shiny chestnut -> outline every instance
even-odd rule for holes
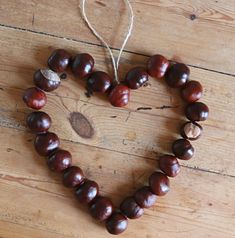
[[[209,114],[209,109],[207,105],[201,102],[195,102],[186,106],[185,113],[187,118],[191,121],[204,121],[208,118]]]
[[[91,74],[93,70],[95,62],[94,63],[94,59],[90,54],[84,53],[83,54],[79,54],[74,57],[72,64],[72,71],[75,76],[82,79],[85,78]]]
[[[130,89],[126,86],[122,85],[118,85],[112,89],[112,90],[109,95],[109,100],[112,105],[116,107],[123,107],[127,105],[129,101],[130,97]]]
[[[157,196],[154,194],[152,192],[149,186],[144,186],[136,191],[134,195],[134,198],[138,205],[142,208],[148,208],[152,207],[155,203],[157,199]]]
[[[97,71],[93,73],[92,73],[88,79],[87,82],[87,89],[92,92],[97,92],[104,93],[110,88],[112,80],[110,76],[106,73],[102,71]]]
[[[56,72],[60,73],[65,71],[69,65],[70,64],[71,56],[66,50],[62,49],[56,49],[50,56],[48,60],[48,65],[50,69]]]
[[[166,81],[169,86],[173,88],[178,88],[183,86],[187,82],[189,78],[190,70],[185,64],[180,63],[176,63],[169,67],[169,68],[166,73],[165,78]]]
[[[49,69],[40,69],[36,71],[34,75],[34,84],[39,88],[44,91],[50,92],[56,89],[57,89],[60,84],[61,81],[59,76],[58,75],[58,74],[53,71]]]
[[[172,150],[176,157],[183,160],[188,160],[192,158],[194,154],[194,149],[190,142],[188,140],[184,139],[179,139],[175,141],[174,142],[172,145]]]
[[[167,176],[164,174],[160,172],[154,172],[149,178],[149,183],[151,190],[154,194],[159,196],[163,196],[167,193],[169,192],[170,188],[170,182]]]
[[[160,157],[158,163],[159,161],[159,167],[166,175],[170,177],[174,177],[178,175],[180,171],[180,165],[176,157],[171,155],[164,155]]]
[[[72,166],[68,168],[63,172],[63,182],[64,186],[71,188],[77,187],[83,183],[85,178],[82,169],[76,166]]]
[[[76,189],[75,194],[79,202],[83,204],[88,204],[94,200],[98,194],[99,192],[99,188],[98,184],[94,181],[88,180],[86,180],[83,184]]]
[[[23,96],[23,100],[26,104],[29,107],[33,109],[38,110],[42,108],[46,105],[47,99],[46,94],[41,90],[35,87],[33,87],[25,90]]]
[[[182,98],[187,102],[194,102],[198,100],[202,97],[203,89],[201,84],[197,81],[192,80],[192,81],[187,82],[183,87],[181,91]]]
[[[112,215],[113,209],[113,205],[110,199],[106,197],[98,196],[100,197],[95,198],[90,207],[90,212],[93,218],[98,219],[96,220],[102,221],[106,220]]]
[[[38,134],[35,139],[34,144],[36,150],[39,155],[44,156],[48,156],[53,152],[59,147],[60,143],[58,136],[54,133],[50,132],[47,132],[43,134]]]
[[[111,234],[116,235],[123,233],[127,228],[128,224],[128,219],[124,215],[119,212],[114,212],[111,217],[106,221],[106,227],[107,231]]]
[[[122,213],[126,216],[131,219],[136,219],[142,216],[144,212],[144,209],[139,206],[133,197],[128,197],[124,199],[120,206],[120,209]]]
[[[52,120],[51,120],[50,116],[46,113],[41,111],[36,111],[29,114],[26,119],[26,123],[28,127],[32,132],[37,133],[43,133],[48,131],[51,125]]]
[[[58,149],[51,155],[49,157],[47,161],[48,166],[52,171],[61,172],[70,167],[72,162],[72,157],[69,151],[64,150],[60,149]]]
[[[146,68],[140,67],[136,67],[132,69],[127,73],[125,80],[125,82],[128,87],[132,89],[137,89],[141,87],[142,86],[147,83],[148,79],[148,74],[145,69]]]
[[[160,78],[164,77],[168,68],[170,63],[169,62],[164,56],[158,54],[150,57],[147,64],[147,71],[149,75],[156,78]]]

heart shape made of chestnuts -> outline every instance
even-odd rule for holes
[[[83,204],[88,205],[91,215],[100,221],[104,221],[108,232],[112,234],[119,234],[126,230],[128,223],[128,219],[136,219],[143,215],[144,209],[153,206],[158,196],[162,196],[169,192],[170,186],[169,177],[176,177],[180,171],[180,165],[178,160],[187,160],[191,159],[194,153],[194,149],[190,142],[199,138],[202,132],[202,126],[198,124],[198,121],[203,121],[208,118],[209,110],[206,104],[197,101],[201,98],[203,90],[201,84],[197,81],[189,81],[189,76],[190,70],[185,64],[179,63],[172,64],[164,57],[160,55],[155,55],[149,58],[146,68],[142,67],[135,67],[128,72],[123,82],[119,84],[113,84],[113,80],[107,73],[100,71],[94,71],[94,66],[95,62],[92,56],[88,54],[79,54],[72,58],[69,52],[62,49],[58,49],[53,52],[48,61],[49,69],[41,69],[36,71],[34,75],[34,87],[29,88],[24,92],[23,99],[27,106],[33,109],[38,110],[45,106],[47,99],[45,92],[50,92],[59,87],[61,81],[60,78],[62,73],[70,66],[75,77],[86,80],[87,88],[89,94],[95,92],[106,93],[112,105],[118,107],[123,107],[129,102],[130,96],[130,89],[135,90],[146,84],[150,76],[156,78],[164,78],[169,87],[180,89],[183,100],[188,103],[185,109],[185,115],[188,120],[181,127],[180,135],[183,137],[174,141],[172,145],[172,154],[167,154],[160,156],[158,161],[161,172],[157,171],[153,172],[149,178],[149,184],[138,189],[133,196],[124,199],[119,208],[114,211],[114,206],[110,199],[99,194],[99,187],[97,183],[86,178],[81,168],[77,166],[72,166],[72,157],[69,151],[59,148],[60,144],[58,136],[54,133],[48,131],[52,122],[50,117],[47,113],[40,111],[34,111],[27,116],[26,123],[30,130],[36,134],[34,145],[36,150],[39,155],[47,157],[47,164],[51,170],[62,173],[63,180],[63,184],[67,187],[75,189],[75,193],[78,200]]]

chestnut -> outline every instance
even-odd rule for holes
[[[112,214],[113,209],[113,205],[110,199],[105,197],[100,196],[96,198],[95,198],[90,207],[90,212],[93,218],[94,218],[100,221],[103,221],[109,218]]]
[[[71,166],[64,171],[63,176],[63,182],[64,186],[71,188],[77,187],[83,183],[85,178],[83,172],[80,167],[75,166]]]
[[[151,190],[154,194],[159,196],[163,196],[167,193],[169,192],[170,188],[170,183],[168,177],[164,174],[160,172],[154,172],[149,178],[149,183]]]
[[[82,79],[88,76],[92,73],[94,66],[95,63],[93,58],[90,54],[84,53],[83,54],[79,54],[74,57],[72,64],[72,71],[76,78],[77,77],[78,77]]]
[[[123,107],[127,105],[129,101],[130,97],[130,89],[126,86],[122,85],[118,85],[112,89],[112,90],[109,95],[109,100],[112,105],[116,107]]]
[[[54,153],[50,155],[47,161],[48,166],[52,171],[61,172],[70,167],[72,162],[72,157],[69,151],[64,150],[60,149],[59,149],[54,152]]]
[[[126,216],[131,219],[136,219],[142,216],[144,212],[144,209],[139,206],[133,197],[128,197],[124,199],[121,204],[120,207],[121,212]]]
[[[69,65],[70,64],[71,56],[66,50],[62,49],[56,49],[50,56],[48,60],[48,65],[50,69],[56,72],[61,73],[65,71]]]
[[[38,110],[42,108],[46,105],[47,99],[46,94],[41,90],[35,87],[31,87],[31,88],[26,89],[23,95],[23,100],[26,104],[29,107],[33,109]]]
[[[47,132],[43,134],[38,134],[35,139],[34,144],[36,150],[39,155],[43,156],[47,156],[49,155],[57,149],[58,149],[60,142],[58,137],[55,133],[49,132]]]
[[[88,180],[86,180],[83,184],[76,189],[75,194],[79,202],[83,204],[88,204],[94,200],[98,194],[99,192],[99,188],[98,184],[94,181]]]
[[[57,89],[60,84],[61,81],[59,76],[58,75],[58,74],[53,71],[49,69],[40,69],[36,71],[34,75],[34,84],[39,88],[44,91],[50,92],[56,89]]]
[[[43,133],[48,131],[51,125],[51,121],[52,122],[50,117],[47,113],[40,111],[36,111],[29,114],[26,119],[26,123],[30,130],[35,133]]]
[[[164,77],[168,68],[170,63],[169,62],[164,56],[158,54],[150,57],[147,64],[147,71],[149,75],[156,78],[160,78]]]
[[[130,88],[133,89],[137,89],[141,87],[142,86],[147,83],[148,79],[148,74],[144,68],[142,67],[136,67],[129,70],[129,71],[126,76],[125,81],[126,85]]]
[[[124,215],[119,212],[114,212],[111,217],[106,221],[106,227],[107,231],[111,234],[116,235],[120,234],[126,230],[128,225],[128,219]]]
[[[166,81],[169,86],[173,88],[178,88],[183,86],[187,82],[189,78],[190,70],[185,64],[180,63],[176,63],[169,67],[169,68],[166,73],[165,78]]]
[[[101,71],[97,71],[93,73],[92,73],[88,79],[87,82],[87,87],[88,91],[93,92],[97,92],[104,93],[110,88],[112,80],[110,76],[106,73]]]

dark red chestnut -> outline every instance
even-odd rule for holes
[[[148,80],[148,74],[144,68],[142,67],[136,67],[132,69],[127,73],[125,80],[125,82],[129,88],[133,89],[137,89],[144,85]]]
[[[43,156],[47,156],[49,155],[56,150],[59,146],[60,142],[58,137],[55,133],[47,132],[43,134],[38,134],[35,139],[34,144],[36,150],[39,155]]]
[[[147,64],[147,71],[149,75],[156,78],[160,78],[164,77],[167,70],[169,66],[169,62],[164,56],[160,55],[154,55],[150,57]]]
[[[94,181],[88,180],[86,180],[82,185],[78,187],[78,188],[75,192],[75,194],[80,203],[84,204],[88,204],[93,201],[98,194],[99,192],[99,188],[98,184]]]
[[[180,63],[176,63],[169,67],[169,68],[166,73],[165,78],[168,85],[173,88],[177,88],[181,87],[188,81],[190,72],[189,68],[184,64]]]
[[[48,166],[52,171],[61,172],[65,170],[71,166],[72,161],[72,157],[69,151],[64,150],[60,149],[58,149],[51,155],[49,157],[47,161]]]
[[[95,198],[90,207],[90,212],[93,218],[94,218],[100,221],[103,221],[107,219],[112,215],[113,209],[113,205],[110,199],[109,198],[98,196],[100,197]]]
[[[85,178],[83,172],[80,167],[75,166],[71,166],[64,171],[63,176],[63,182],[64,186],[71,188],[77,187],[83,183]]]
[[[36,111],[29,114],[26,119],[26,123],[30,130],[35,133],[40,133],[47,132],[49,129],[51,125],[51,121],[52,122],[50,117],[47,113],[40,111]]]
[[[189,140],[197,140],[201,135],[203,130],[202,126],[195,122],[187,121],[189,122],[184,123],[181,127],[180,132],[182,137]]]
[[[97,71],[93,73],[92,73],[87,81],[87,89],[92,92],[97,92],[104,93],[110,88],[112,79],[111,78],[107,73],[101,71]]]
[[[134,195],[134,198],[138,205],[142,208],[149,208],[154,205],[157,199],[157,196],[151,192],[150,187],[146,186],[144,186],[136,191]]]
[[[128,225],[128,221],[126,217],[122,214],[118,212],[114,212],[111,217],[106,221],[106,228],[110,234],[116,235],[120,234],[126,230]]]
[[[135,219],[141,217],[143,215],[144,211],[144,209],[139,206],[133,197],[126,197],[128,198],[124,199],[120,206],[120,209],[122,213],[126,216],[131,219]]]
[[[44,107],[47,101],[47,98],[45,93],[41,90],[35,87],[30,88],[26,89],[23,95],[23,100],[26,104],[29,107],[33,109],[38,110]]]
[[[39,88],[42,90],[49,92],[55,90],[60,84],[60,78],[57,73],[49,69],[40,69],[36,71],[34,75],[34,84]]]
[[[209,109],[207,105],[201,102],[196,102],[189,104],[186,108],[185,113],[187,118],[191,121],[204,121],[208,118],[209,114]]]
[[[81,54],[76,55],[72,63],[72,71],[75,76],[80,78],[84,78],[88,76],[92,73],[94,66],[94,61],[93,57],[89,54],[85,53]]]
[[[130,89],[126,86],[122,85],[118,85],[110,92],[109,97],[109,99],[111,104],[116,107],[123,107],[127,105],[129,101],[130,97]]]
[[[183,160],[188,160],[192,158],[194,154],[194,149],[190,142],[188,140],[184,139],[179,139],[175,141],[174,142],[172,146],[172,150],[176,157]]]
[[[71,59],[71,56],[66,50],[62,49],[56,49],[51,55],[48,60],[48,65],[50,69],[56,72],[60,73],[65,71],[69,64]]]
[[[202,97],[203,89],[201,84],[197,81],[194,81],[194,80],[186,83],[183,87],[181,93],[183,99],[187,102],[194,102],[198,100]]]
[[[149,184],[152,192],[157,195],[159,196],[163,196],[167,193],[169,192],[170,188],[170,183],[168,178],[165,174],[158,172],[154,172],[149,178]]]
[[[164,155],[159,158],[159,167],[166,175],[170,177],[174,177],[178,175],[180,171],[180,165],[176,157],[171,155]]]

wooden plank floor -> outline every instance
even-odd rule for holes
[[[187,63],[191,70],[191,79],[199,80],[205,88],[203,99],[210,107],[210,119],[203,123],[204,133],[201,139],[192,143],[196,149],[195,157],[191,161],[181,162],[182,170],[179,176],[171,181],[171,191],[167,196],[160,198],[154,207],[145,211],[145,215],[138,220],[130,221],[128,229],[121,237],[132,238],[183,238],[208,238],[230,238],[235,237],[235,105],[235,69],[234,65],[235,51],[235,0],[165,0],[132,0],[135,15],[135,26],[134,31],[121,60],[120,72],[121,78],[133,66],[145,64],[149,56],[155,53],[161,53],[174,60]],[[81,19],[77,0],[64,1],[54,0],[48,1],[0,0],[0,149],[1,153],[0,172],[0,238],[70,238],[111,237],[102,225],[92,219],[85,208],[79,205],[72,192],[61,185],[61,177],[48,170],[43,159],[34,152],[32,143],[34,136],[25,128],[25,117],[29,111],[21,100],[23,90],[32,85],[32,75],[35,70],[46,66],[46,60],[54,48],[64,48],[74,53],[85,52],[92,54],[96,61],[96,68],[112,73],[110,60],[104,49],[87,28]],[[111,197],[117,207],[124,197],[130,194],[147,181],[148,176],[157,166],[157,155],[169,151],[172,141],[178,137],[178,129],[184,118],[182,118],[183,104],[178,94],[173,90],[166,88],[162,80],[151,79],[151,86],[132,92],[130,104],[125,109],[112,108],[103,96],[96,96],[88,99],[84,94],[84,83],[76,79],[70,74],[57,91],[48,94],[49,101],[45,108],[53,120],[52,130],[60,135],[62,147],[71,151],[74,163],[82,167],[88,177],[97,181],[100,185],[102,194]],[[116,56],[126,27],[127,12],[122,0],[89,0],[87,6],[91,21],[113,48]],[[89,120],[94,130],[94,137],[85,140],[72,129],[69,118],[72,112],[80,112]]]

